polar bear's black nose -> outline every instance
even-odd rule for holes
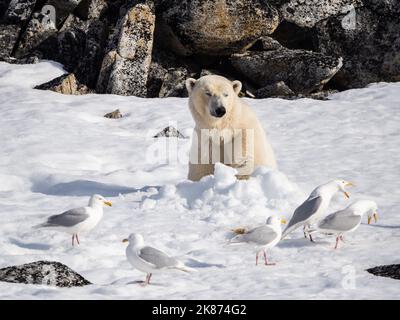
[[[215,109],[215,113],[217,117],[221,117],[225,115],[226,111],[227,110],[223,107],[217,107],[219,108]]]

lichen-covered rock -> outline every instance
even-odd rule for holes
[[[395,264],[391,265],[385,265],[379,266],[372,268],[367,269],[366,271],[372,274],[377,276],[388,277],[394,279],[400,280],[400,264]]]
[[[10,24],[21,25],[30,19],[32,13],[34,9],[35,5],[37,1],[35,0],[11,0],[4,15],[3,20],[5,23]]]
[[[365,6],[355,9],[355,23],[353,28],[344,28],[342,22],[346,15],[339,15],[325,20],[317,24],[316,29],[316,37],[319,50],[325,54],[338,56],[342,56],[344,63],[343,67],[332,80],[337,87],[341,89],[345,89],[357,87],[363,87],[369,83],[381,81],[400,81],[400,1],[384,1],[364,0]]]
[[[33,14],[32,18],[29,22],[27,27],[20,40],[15,54],[16,57],[22,57],[30,52],[41,44],[45,40],[49,37],[57,32],[57,29],[55,25],[53,20],[49,16],[39,12]]]
[[[174,137],[184,139],[186,139],[186,137],[175,128],[171,126],[168,126],[154,136],[154,138],[167,137]]]
[[[275,84],[282,80],[295,94],[304,93],[309,93],[323,87],[342,66],[342,59],[329,56],[319,53],[303,50],[298,50],[280,49],[280,50],[248,52],[244,54],[236,54],[232,55],[231,60],[233,67],[245,77],[249,79],[260,87],[264,87]]]
[[[20,27],[17,25],[0,25],[0,60],[6,60],[12,53],[15,44],[18,38]]]
[[[106,1],[107,0],[82,0],[77,7],[74,12],[78,17],[84,20],[92,19],[96,19],[100,18],[101,14],[106,11],[108,5]]]
[[[304,27],[313,27],[316,23],[329,17],[349,11],[351,7],[357,7],[361,5],[361,0],[288,0],[280,8],[280,12],[285,20],[294,23],[299,26]]]
[[[37,261],[30,263],[16,266],[12,266],[0,269],[0,281],[15,283],[43,285],[62,287],[79,287],[91,284],[90,282],[74,271],[65,265],[59,262],[49,261]]]
[[[188,70],[184,68],[180,68],[176,69],[169,69],[165,75],[159,92],[159,98],[168,97],[187,97],[187,92],[185,82],[188,77]]]
[[[45,90],[49,90],[63,94],[78,95],[90,93],[90,90],[84,85],[79,83],[76,78],[74,74],[70,73],[71,74],[66,74],[56,78],[50,81],[40,85],[33,87],[36,89]]]
[[[253,93],[256,98],[260,98],[279,97],[291,97],[295,96],[295,94],[283,81],[279,81],[279,82],[269,85],[266,86],[257,90]]]
[[[114,119],[118,119],[123,117],[123,116],[119,109],[117,109],[112,112],[110,112],[104,115],[105,118]]]
[[[45,5],[49,5],[54,7],[56,15],[56,27],[60,27],[64,21],[69,15],[71,13],[75,10],[81,1],[82,0],[47,0]]]
[[[130,7],[119,21],[116,28],[114,36],[111,40],[110,50],[106,55],[103,61],[97,86],[100,90],[106,88],[103,92],[122,95],[133,95],[143,97],[147,97],[147,82],[151,61],[151,56],[153,45],[153,36],[155,25],[154,3],[149,0],[144,0],[137,3]]]
[[[165,46],[169,47],[180,55],[202,54],[211,55],[227,55],[245,50],[256,40],[261,36],[271,34],[279,23],[279,16],[277,10],[269,5],[267,1],[259,0],[222,0],[218,1],[208,0],[158,0],[156,9],[159,14],[158,29],[162,34],[159,38],[163,41]]]

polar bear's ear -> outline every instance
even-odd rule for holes
[[[196,81],[196,79],[192,78],[188,78],[185,83],[186,85],[186,86],[188,93],[191,93],[192,90],[195,85]]]
[[[236,80],[232,82],[233,88],[233,89],[237,95],[240,93],[242,87],[242,83],[240,81]]]

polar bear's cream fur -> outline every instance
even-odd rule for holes
[[[238,178],[247,178],[257,166],[267,166],[275,168],[276,164],[274,153],[260,122],[253,111],[238,95],[242,86],[240,81],[230,81],[222,76],[212,75],[206,75],[197,80],[190,78],[186,80],[186,85],[189,95],[189,107],[195,122],[189,165],[188,179],[195,181],[200,180],[201,178],[214,172],[214,164],[218,161],[238,169]],[[216,134],[220,136],[219,140],[220,144],[210,143]],[[237,147],[237,141],[241,141],[241,148]],[[239,152],[239,157],[232,149]]]

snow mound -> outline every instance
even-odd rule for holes
[[[152,210],[172,206],[181,211],[190,210],[189,214],[198,214],[210,222],[226,225],[233,221],[250,220],[264,220],[272,214],[278,214],[289,216],[293,207],[303,196],[296,184],[292,183],[283,172],[265,167],[257,168],[251,177],[247,180],[240,180],[236,179],[237,170],[217,162],[214,175],[209,175],[196,182],[185,180],[175,185],[169,184],[162,186],[159,191],[143,199],[141,205],[142,209]]]

